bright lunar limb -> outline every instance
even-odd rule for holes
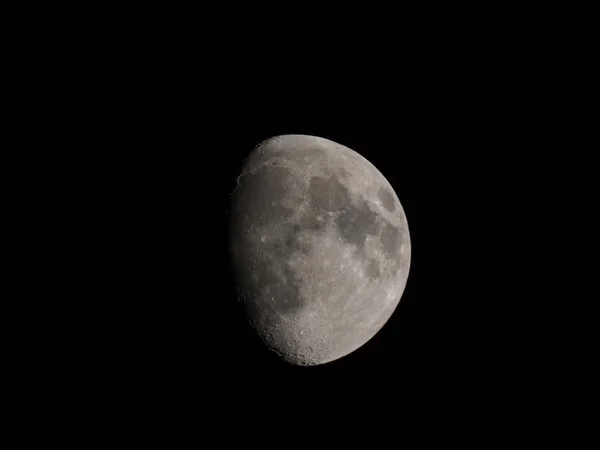
[[[314,365],[326,363],[347,355],[363,345],[377,333],[392,315],[406,286],[410,264],[411,246],[406,216],[397,195],[385,177],[367,160],[355,151],[327,139],[305,135],[284,135],[267,139],[256,147],[247,158],[233,194],[230,212],[230,249],[236,280],[249,320],[266,345],[288,362],[299,365]]]

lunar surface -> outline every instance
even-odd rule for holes
[[[368,161],[355,151],[327,139],[305,135],[283,135],[268,139],[257,146],[246,159],[232,196],[230,215],[229,243],[238,292],[251,324],[266,345],[289,363],[300,365],[316,365],[336,360],[358,349],[374,336],[389,319],[399,302],[407,281],[410,263],[411,247],[407,220],[397,195],[383,175]]]

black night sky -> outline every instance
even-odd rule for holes
[[[78,72],[49,82],[35,96],[52,99],[39,114],[58,121],[36,132],[55,143],[27,171],[44,189],[23,188],[35,201],[29,207],[31,236],[23,264],[34,266],[42,275],[23,284],[29,303],[15,303],[12,326],[19,337],[7,357],[15,371],[15,390],[24,393],[19,407],[51,422],[46,441],[75,447],[339,448],[587,448],[596,437],[579,431],[570,421],[584,410],[573,405],[574,390],[591,384],[591,362],[598,347],[590,324],[572,331],[571,307],[589,294],[571,275],[585,279],[591,222],[591,152],[597,149],[597,111],[592,109],[598,47],[593,35],[562,37],[547,43],[551,69],[533,57],[524,37],[509,39],[450,31],[410,38],[410,33],[381,30],[380,44],[362,45],[349,34],[320,46],[301,40],[280,50],[266,44],[237,40],[225,49],[191,45],[180,28],[168,36],[178,45],[166,45],[165,34],[128,35],[114,41],[92,39],[75,53],[48,56],[45,74],[70,63]],[[287,365],[268,354],[250,331],[237,304],[227,253],[227,207],[243,159],[261,140],[279,134],[312,134],[339,142],[364,155],[391,182],[406,212],[412,241],[412,262],[407,288],[392,318],[373,339],[351,355],[323,366],[300,368]],[[584,348],[585,371],[573,361]]]

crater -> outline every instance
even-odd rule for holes
[[[346,187],[341,184],[336,177],[311,177],[308,191],[308,195],[310,196],[312,205],[314,206],[330,212],[337,211],[343,208],[350,203],[349,193]]]
[[[381,187],[378,191],[378,197],[382,203],[382,204],[387,211],[392,212],[396,209],[394,198],[390,191],[387,189],[383,187]]]

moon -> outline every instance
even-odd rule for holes
[[[328,363],[351,353],[365,344],[384,326],[396,308],[405,289],[410,268],[411,248],[407,219],[397,194],[379,170],[361,155],[345,146],[324,138],[306,135],[282,135],[267,139],[254,148],[245,161],[231,197],[229,231],[229,248],[238,293],[252,327],[269,349],[291,364],[306,366]]]

